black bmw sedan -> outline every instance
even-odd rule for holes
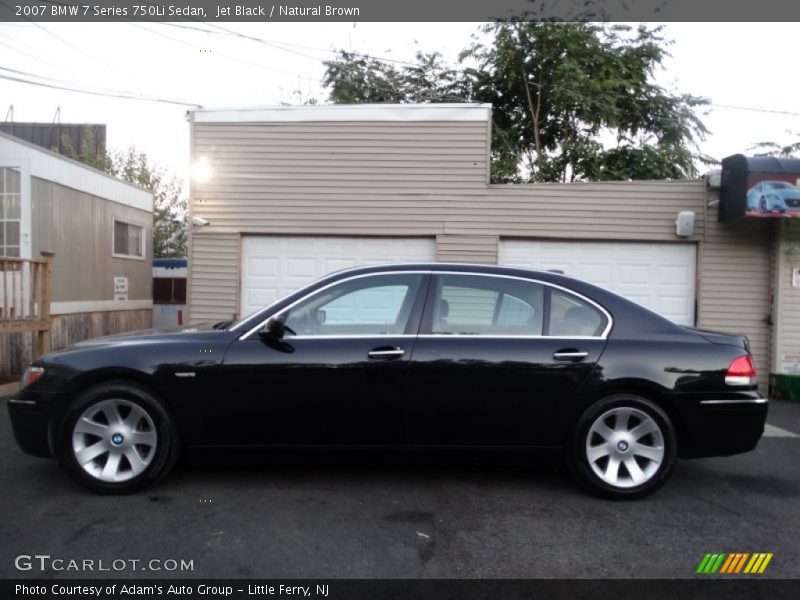
[[[126,492],[139,489],[165,475],[181,453],[233,450],[253,454],[266,450],[331,452],[338,449],[456,451],[505,451],[533,457],[535,453],[558,454],[578,479],[602,495],[618,498],[638,498],[657,490],[669,477],[678,458],[728,455],[753,450],[762,434],[768,405],[756,388],[756,372],[744,337],[681,327],[628,300],[590,284],[553,273],[501,267],[438,263],[362,267],[332,274],[238,322],[163,332],[146,332],[87,341],[37,360],[24,374],[22,390],[8,402],[15,437],[22,450],[33,455],[60,458],[74,478],[98,492]]]

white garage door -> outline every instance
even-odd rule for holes
[[[499,263],[503,265],[562,271],[567,275],[581,279],[611,290],[664,316],[677,323],[687,325],[694,325],[696,248],[694,244],[680,243],[653,243],[563,242],[528,240],[501,240],[499,248]]]
[[[345,268],[366,265],[405,262],[426,262],[435,260],[435,240],[431,238],[386,238],[319,236],[244,236],[242,252],[241,315],[247,315],[266,306],[322,276]]]

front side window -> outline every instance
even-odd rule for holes
[[[524,280],[488,276],[448,274],[435,276],[430,308],[431,333],[446,335],[508,335],[513,336],[542,335],[544,311],[544,285]]]
[[[135,258],[144,258],[144,229],[142,226],[116,220],[115,219],[113,233],[113,256]]]
[[[0,256],[9,257],[20,257],[20,252],[21,191],[20,172],[10,168],[0,168]]]
[[[281,317],[287,328],[301,336],[334,335],[399,335],[404,333],[422,278],[420,274],[384,274],[352,279],[333,286],[311,295],[283,313]]]

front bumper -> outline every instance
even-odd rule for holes
[[[690,418],[684,420],[684,430],[679,450],[680,457],[693,458],[731,455],[749,451],[755,448],[763,433],[769,406],[768,400],[756,392],[732,394],[728,397],[717,397],[700,399],[696,404]]]
[[[54,456],[51,439],[52,404],[37,396],[30,394],[8,398],[7,403],[13,434],[18,445],[25,453],[40,457],[50,457]]]

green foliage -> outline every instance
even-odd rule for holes
[[[386,102],[487,102],[493,105],[492,176],[493,182],[684,178],[696,176],[695,162],[714,162],[697,151],[697,144],[707,132],[695,110],[708,102],[700,97],[673,94],[652,81],[654,72],[667,56],[660,28],[574,23],[491,23],[484,28],[492,43],[476,41],[461,53],[460,61],[474,66],[458,70],[445,69],[438,54],[417,54],[417,64],[396,66],[358,54],[341,52],[335,60],[327,62],[324,82],[334,103]]]
[[[152,192],[154,196],[153,231],[153,258],[182,258],[187,256],[187,236],[185,223],[188,207],[187,199],[181,197],[182,186],[177,178],[168,176],[164,169],[151,164],[144,153],[132,147],[125,153],[117,151],[110,153],[110,164],[109,173],[123,180],[140,186]]]
[[[396,67],[383,61],[360,54],[341,51],[336,59],[324,62],[326,69],[322,84],[330,89],[330,100],[335,103],[414,103],[463,101],[466,90],[458,72],[446,69],[439,53],[425,54],[417,51],[415,64],[406,64]]]
[[[69,157],[130,183],[138,185],[153,193],[154,197],[153,228],[153,258],[182,258],[187,256],[187,233],[186,228],[187,200],[181,197],[181,184],[177,178],[168,176],[164,169],[150,163],[145,154],[132,147],[126,152],[104,150],[98,154],[94,141],[93,132],[87,127],[81,147],[80,152],[76,152],[68,136],[62,136],[62,152]]]
[[[765,157],[767,156],[785,158],[800,158],[800,141],[796,142],[788,142],[784,143],[772,142],[761,142],[753,145],[749,150],[756,151],[755,156],[760,157]]]

